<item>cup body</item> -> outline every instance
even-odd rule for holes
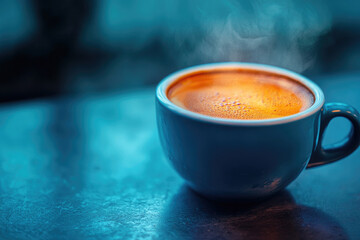
[[[295,73],[279,68],[256,64],[234,63],[223,63],[203,65],[183,70],[172,75],[162,81],[157,88],[156,99],[156,112],[158,129],[161,143],[167,157],[174,168],[195,191],[212,198],[221,199],[236,199],[249,200],[268,196],[284,188],[296,178],[307,165],[316,147],[319,134],[321,111],[324,101],[323,93],[314,83]],[[315,98],[314,104],[308,109],[300,113],[282,118],[258,120],[235,120],[214,118],[191,112],[176,106],[167,99],[166,92],[168,86],[182,75],[201,70],[208,70],[220,68],[235,68],[233,67],[277,73],[288,76],[306,86],[313,94]]]

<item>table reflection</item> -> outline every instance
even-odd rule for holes
[[[208,200],[198,195],[184,185],[180,188],[178,192],[171,200],[162,214],[159,226],[159,235],[164,237],[169,236],[175,238],[179,237],[187,239],[278,239],[349,239],[344,230],[334,219],[318,209],[297,204],[295,200],[288,191],[284,191],[267,200],[256,204],[238,205],[234,203],[221,203]]]

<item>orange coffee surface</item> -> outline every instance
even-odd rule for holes
[[[168,88],[168,98],[175,104],[181,107],[194,112],[214,117],[233,119],[266,119],[277,118],[295,114],[300,112],[310,107],[314,101],[314,97],[310,91],[304,86],[299,83],[284,76],[263,72],[239,71],[224,71],[214,72],[200,72],[189,75],[179,79]]]

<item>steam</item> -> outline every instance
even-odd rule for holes
[[[187,1],[179,2],[183,7],[177,7],[164,18],[164,42],[170,49],[174,49],[173,54],[180,65],[190,65],[207,62],[230,61],[238,61],[264,63],[284,67],[298,72],[302,72],[311,66],[315,58],[315,51],[318,38],[331,28],[331,18],[329,12],[321,1],[285,0],[268,1],[248,0],[228,0],[226,1]],[[185,18],[175,20],[180,15]],[[178,21],[182,21],[180,25]]]
[[[283,67],[298,72],[302,72],[312,66],[315,60],[319,37],[327,32],[331,26],[331,18],[330,13],[326,6],[326,0],[162,0],[128,1],[111,0],[103,1],[97,0],[94,15],[82,36],[81,43],[84,48],[94,48],[116,54],[117,59],[108,63],[101,73],[87,75],[76,81],[68,80],[76,85],[71,87],[89,90],[99,88],[97,79],[101,76],[103,87],[112,86],[121,81],[121,84],[140,84],[146,81],[159,81],[167,72],[193,65],[212,62],[235,61],[263,63]]]

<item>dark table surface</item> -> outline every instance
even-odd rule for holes
[[[166,161],[159,144],[156,128],[154,108],[154,89],[142,90],[93,96],[51,99],[0,105],[0,239],[10,240],[23,239],[210,239],[360,239],[360,150],[339,162],[305,171],[284,191],[261,203],[247,206],[214,203],[198,196],[186,187]],[[360,109],[360,74],[347,74],[316,79],[324,91],[328,101],[339,101],[349,103]],[[327,143],[333,142],[345,135],[350,126],[344,119],[335,119],[327,133]]]

